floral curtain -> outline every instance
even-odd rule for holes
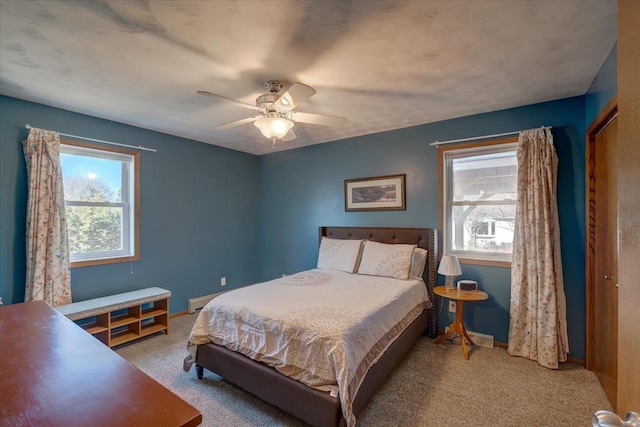
[[[27,167],[28,181],[28,191],[26,249],[27,263],[25,301],[42,300],[53,306],[71,303],[69,252],[60,159],[60,145],[59,134],[55,132],[32,128],[27,139],[23,141],[23,150]]]
[[[508,351],[511,355],[529,358],[548,368],[558,369],[558,362],[565,362],[569,352],[566,321],[566,308],[560,252],[560,235],[557,205],[556,185],[558,160],[555,152],[550,128],[539,128],[520,132],[517,154],[518,162],[517,206],[511,278],[511,297],[509,338]]]

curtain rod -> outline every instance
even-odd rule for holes
[[[446,144],[461,142],[471,141],[483,139],[487,139],[517,134],[521,131],[511,131],[513,132],[508,132],[490,135],[486,135],[459,139],[443,141],[436,141],[430,144],[432,146],[436,146]],[[542,126],[542,128],[550,128],[552,127]]]
[[[58,132],[60,136],[64,136],[70,138],[83,140],[105,144],[118,146],[135,149],[153,152],[157,152],[156,149],[149,148],[141,146],[135,146],[123,144],[115,142],[97,139],[91,138],[75,135]],[[32,126],[26,123],[25,128],[28,129],[32,129]]]

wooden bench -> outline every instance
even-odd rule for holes
[[[112,347],[149,335],[162,331],[169,334],[169,324],[168,320],[170,291],[156,287],[143,289],[79,302],[61,306],[55,307],[61,314],[74,321],[89,333],[108,346]]]

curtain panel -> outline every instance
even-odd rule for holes
[[[27,139],[23,141],[23,151],[27,167],[28,183],[28,191],[26,245],[27,264],[26,269],[25,301],[42,300],[52,306],[71,303],[69,252],[66,217],[65,213],[63,184],[60,159],[60,145],[59,134],[55,132],[32,128]]]
[[[566,306],[560,252],[560,235],[557,205],[557,172],[558,160],[553,144],[553,138],[550,128],[539,128],[520,132],[517,154],[518,161],[517,208],[511,276],[511,296],[508,352],[512,355],[531,359],[548,368],[558,369],[558,362],[566,361],[569,349],[566,320]]]

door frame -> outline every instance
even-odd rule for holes
[[[595,350],[593,341],[594,327],[594,297],[595,275],[595,213],[596,205],[595,194],[596,140],[596,136],[618,116],[617,93],[612,98],[594,120],[586,131],[586,175],[586,222],[585,267],[586,335],[586,342],[585,361],[586,369],[593,371],[594,355]]]

